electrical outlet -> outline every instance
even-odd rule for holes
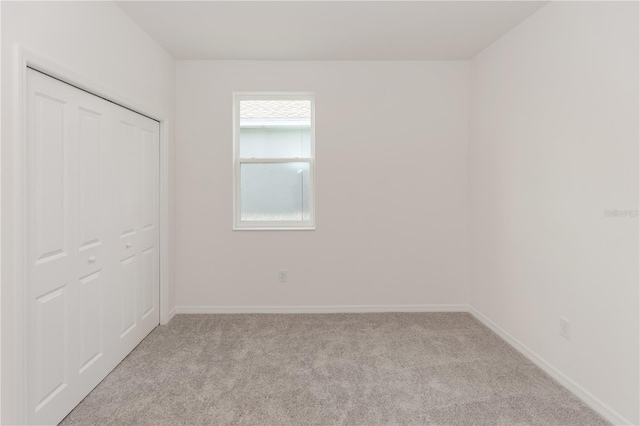
[[[568,340],[571,340],[571,323],[566,319],[561,317],[560,319],[559,326],[559,334]]]
[[[279,270],[278,274],[279,280],[279,282],[287,282],[288,275],[287,270]]]

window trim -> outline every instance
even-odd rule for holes
[[[316,230],[315,217],[315,94],[310,92],[233,92],[233,99],[233,226],[231,230]],[[296,157],[288,158],[239,158],[240,148],[240,101],[246,100],[306,100],[311,102],[310,121],[310,157],[300,158]],[[310,220],[306,221],[242,221],[240,215],[241,210],[240,183],[240,172],[242,163],[295,163],[309,163],[309,206]]]

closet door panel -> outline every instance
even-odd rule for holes
[[[27,385],[29,389],[28,400],[31,417],[35,419],[57,418],[74,405],[73,384],[75,380],[74,367],[78,361],[78,352],[69,349],[77,347],[77,336],[74,331],[76,296],[74,253],[73,249],[75,234],[72,225],[75,219],[77,188],[72,184],[77,178],[73,165],[76,160],[77,128],[77,106],[71,102],[64,86],[37,73],[29,73],[27,83],[27,169],[27,251],[28,309],[27,362],[29,372]]]
[[[113,145],[116,149],[114,162],[116,175],[114,177],[116,192],[114,207],[117,239],[116,245],[117,261],[117,271],[119,291],[118,307],[120,322],[118,335],[119,339],[120,353],[128,352],[134,341],[131,337],[136,325],[137,284],[139,280],[139,262],[136,253],[137,243],[140,226],[140,204],[138,196],[140,188],[140,177],[139,162],[140,152],[137,134],[138,130],[135,121],[135,117],[131,117],[126,112],[114,107],[114,114],[117,118],[117,139]],[[126,343],[122,344],[122,339],[126,339]]]
[[[140,131],[141,145],[143,153],[141,166],[142,170],[142,190],[141,194],[142,212],[142,225],[140,239],[142,278],[140,292],[140,320],[151,323],[159,320],[159,307],[158,292],[153,289],[159,288],[159,251],[158,246],[159,234],[159,123],[141,117],[140,124]]]
[[[74,307],[76,311],[75,332],[77,336],[78,363],[74,366],[78,379],[77,389],[78,395],[85,395],[111,370],[113,361],[109,359],[110,313],[113,297],[111,288],[113,256],[113,234],[111,213],[112,197],[110,144],[112,137],[110,126],[109,105],[103,100],[87,93],[70,88],[70,99],[78,106],[77,133],[77,158],[73,166],[78,178],[73,182],[77,192],[75,229],[75,277],[77,301]]]
[[[120,337],[123,350],[133,347],[159,323],[158,303],[159,275],[159,258],[157,254],[158,229],[159,157],[159,123],[130,111],[118,110],[118,128],[119,136],[115,163],[118,164],[116,181],[116,192],[114,208],[118,239],[116,251],[118,257],[121,294],[119,305],[122,321]]]

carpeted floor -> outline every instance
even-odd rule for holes
[[[178,315],[167,325],[156,329],[90,394],[63,420],[62,425],[263,425],[504,425],[600,425],[608,423],[467,313],[383,313],[379,314],[230,315]]]

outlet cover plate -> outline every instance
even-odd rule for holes
[[[565,318],[561,317],[559,321],[559,334],[568,340],[571,340],[571,325],[570,321]]]

